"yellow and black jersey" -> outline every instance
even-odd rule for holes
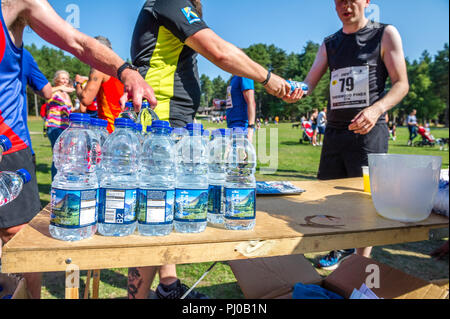
[[[143,7],[138,18],[134,31],[131,48],[131,55],[133,64],[139,67],[139,71],[149,85],[154,89],[158,104],[155,110],[161,120],[168,120],[173,127],[180,127],[192,122],[199,106],[201,93],[196,56],[196,52],[183,43],[186,39],[197,32],[208,27],[189,0],[148,0]]]

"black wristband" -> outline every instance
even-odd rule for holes
[[[117,78],[122,82],[121,76],[124,70],[127,69],[131,69],[137,71],[138,71],[138,68],[135,66],[127,62],[126,62],[118,69],[117,74],[118,77]]]
[[[269,70],[268,73],[266,80],[263,82],[260,83],[264,86],[267,85],[270,80],[272,72]]]
[[[255,128],[255,124],[250,124],[249,123],[248,128],[250,128],[254,129]]]

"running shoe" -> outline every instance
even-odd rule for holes
[[[179,299],[191,288],[181,283],[179,279],[176,282],[168,286],[159,284],[156,290],[156,296],[160,299]],[[206,295],[194,290],[192,290],[184,299],[210,299]]]
[[[346,250],[342,250],[332,251],[321,259],[319,260],[318,264],[318,268],[324,269],[329,271],[337,269],[341,262],[346,259],[352,255],[357,251],[354,249],[348,249]]]

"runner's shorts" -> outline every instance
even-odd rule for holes
[[[30,174],[32,178],[29,183],[25,184],[22,191],[18,197],[11,202],[1,207],[0,208],[0,229],[21,225],[29,222],[32,218],[38,214],[41,209],[38,186],[36,176],[36,167],[34,163],[30,148],[29,147],[20,151],[5,155],[0,163],[0,171],[10,171],[14,172],[20,169],[26,169]]]
[[[336,129],[328,126],[325,131],[323,146],[319,168],[318,179],[326,180],[359,177],[363,177],[362,170],[362,166],[368,166],[368,154],[379,153],[388,153],[389,131],[386,123],[378,124],[366,135],[360,135],[346,129]]]

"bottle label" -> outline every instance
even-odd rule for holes
[[[99,222],[107,224],[123,224],[125,225],[134,223],[136,221],[137,199],[137,189],[126,190],[120,189],[108,189],[100,188],[99,201]]]
[[[97,221],[97,207],[98,189],[86,190],[65,190],[52,188],[51,193],[51,219],[50,224],[57,227],[75,229],[95,225]]]
[[[229,219],[240,220],[254,219],[256,216],[256,190],[253,188],[249,189],[245,189],[225,188],[225,217]]]
[[[176,189],[175,194],[175,220],[182,222],[207,222],[208,197],[208,189]]]
[[[211,185],[209,186],[208,197],[208,213],[211,214],[215,214],[219,215],[224,213],[224,209],[223,205],[224,203],[223,199],[224,187],[222,186],[215,185]]]
[[[163,225],[172,224],[173,220],[174,208],[174,204],[175,190],[146,190],[140,189],[138,192],[139,196],[138,197],[138,221],[140,224],[153,225]]]

